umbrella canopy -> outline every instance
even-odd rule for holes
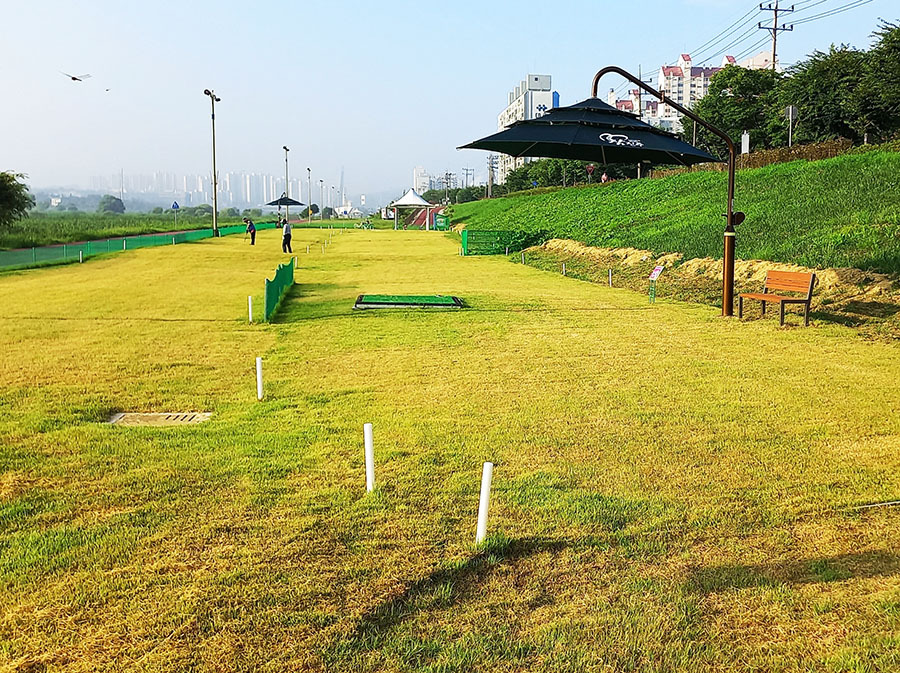
[[[266,204],[268,206],[301,206],[306,205],[288,197],[283,196],[275,200]]]
[[[668,164],[691,165],[697,163],[721,161],[706,152],[682,141],[674,135],[647,124],[635,116],[612,107],[597,98],[590,98],[571,106],[552,109],[539,118],[516,122],[504,130],[463,146],[458,149],[479,149],[499,152],[517,157],[543,157],[595,161],[606,164],[649,162],[656,164]]]

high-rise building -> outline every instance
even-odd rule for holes
[[[551,90],[551,75],[529,75],[508,94],[508,105],[498,116],[498,130],[503,130],[517,121],[532,119],[542,116],[547,110],[559,106],[559,94]],[[497,182],[503,183],[510,172],[523,165],[532,159],[525,157],[517,158],[506,155],[500,155]]]

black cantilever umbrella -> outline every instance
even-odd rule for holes
[[[516,122],[504,130],[463,146],[458,149],[478,149],[498,152],[518,157],[546,157],[594,161],[602,163],[640,163],[691,165],[697,163],[721,161],[706,152],[682,141],[674,135],[643,122],[634,115],[616,109],[596,98],[590,98],[571,106],[552,109],[539,118]]]
[[[266,204],[268,206],[301,206],[306,205],[295,200],[285,196],[281,196],[281,197],[273,201]]]

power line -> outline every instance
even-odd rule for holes
[[[720,37],[724,39],[735,32],[734,28],[743,22],[746,24],[746,19],[752,15],[757,14],[760,10],[754,7],[736,21],[712,38],[689,53],[701,52],[707,48],[712,46],[721,41]]]
[[[855,0],[855,1],[843,6],[834,8],[818,14],[803,18],[794,22],[794,25],[798,25],[822,19],[871,3],[874,0]]]

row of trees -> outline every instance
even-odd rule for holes
[[[788,125],[785,108],[792,105],[799,110],[793,130],[794,143],[809,143],[844,137],[857,143],[884,140],[900,132],[900,25],[884,22],[873,34],[875,41],[871,49],[861,50],[845,45],[833,46],[826,52],[817,51],[782,74],[767,70],[749,70],[736,66],[727,66],[712,78],[709,91],[693,109],[700,117],[723,130],[738,144],[744,130],[750,133],[751,146],[755,149],[782,147],[788,145]],[[723,142],[698,124],[697,143],[721,154],[725,148]],[[683,135],[689,143],[694,139],[694,122],[685,119]]]

